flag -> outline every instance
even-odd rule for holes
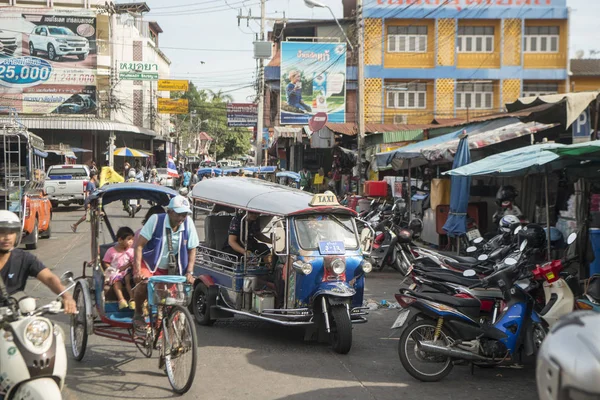
[[[101,187],[105,184],[117,183],[121,183],[125,181],[126,180],[111,167],[107,166],[103,166],[100,175],[100,187]]]
[[[175,163],[172,156],[170,156],[168,157],[167,166],[167,175],[171,177],[179,177]]]

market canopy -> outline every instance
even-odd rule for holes
[[[562,158],[575,158],[583,160],[587,160],[591,155],[596,157],[600,156],[600,140],[592,141],[574,144],[549,150],[557,154]]]
[[[559,156],[551,150],[563,148],[569,146],[553,143],[546,143],[542,144],[536,144],[493,155],[480,160],[446,172],[444,174],[456,176],[494,175],[511,176],[517,176],[545,172],[547,167],[554,168],[558,168],[563,166]]]
[[[414,167],[426,164],[430,162],[438,162],[443,161],[452,162],[460,141],[459,135],[466,133],[469,137],[469,149],[478,149],[512,139],[531,134],[554,127],[556,124],[523,123],[514,117],[482,122],[468,126],[438,137],[416,143],[392,151],[376,154],[376,165],[381,168],[390,165],[396,170],[408,168],[409,164]]]

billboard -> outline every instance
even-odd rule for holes
[[[96,12],[81,10],[48,10],[11,8],[0,13],[0,95],[1,103],[15,109],[20,113],[45,114],[96,114],[97,109],[96,90]]]
[[[258,117],[258,105],[254,103],[227,103],[226,109],[227,117],[227,127],[254,127],[257,125]]]
[[[189,88],[189,81],[185,80],[174,80],[158,79],[158,91],[182,91],[186,92]]]
[[[162,98],[158,98],[158,113],[165,114],[186,114],[189,112],[188,99],[176,99]]]
[[[330,123],[345,123],[346,81],[346,43],[298,42],[281,42],[280,109],[280,124],[299,124],[306,125],[311,118],[317,113],[326,113]]]

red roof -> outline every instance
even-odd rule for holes
[[[212,137],[211,137],[205,132],[203,131],[199,133],[200,140],[204,140],[213,141]]]

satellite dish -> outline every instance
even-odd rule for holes
[[[575,54],[575,58],[577,59],[581,59],[583,58],[585,53],[584,52],[583,50],[577,50]]]

